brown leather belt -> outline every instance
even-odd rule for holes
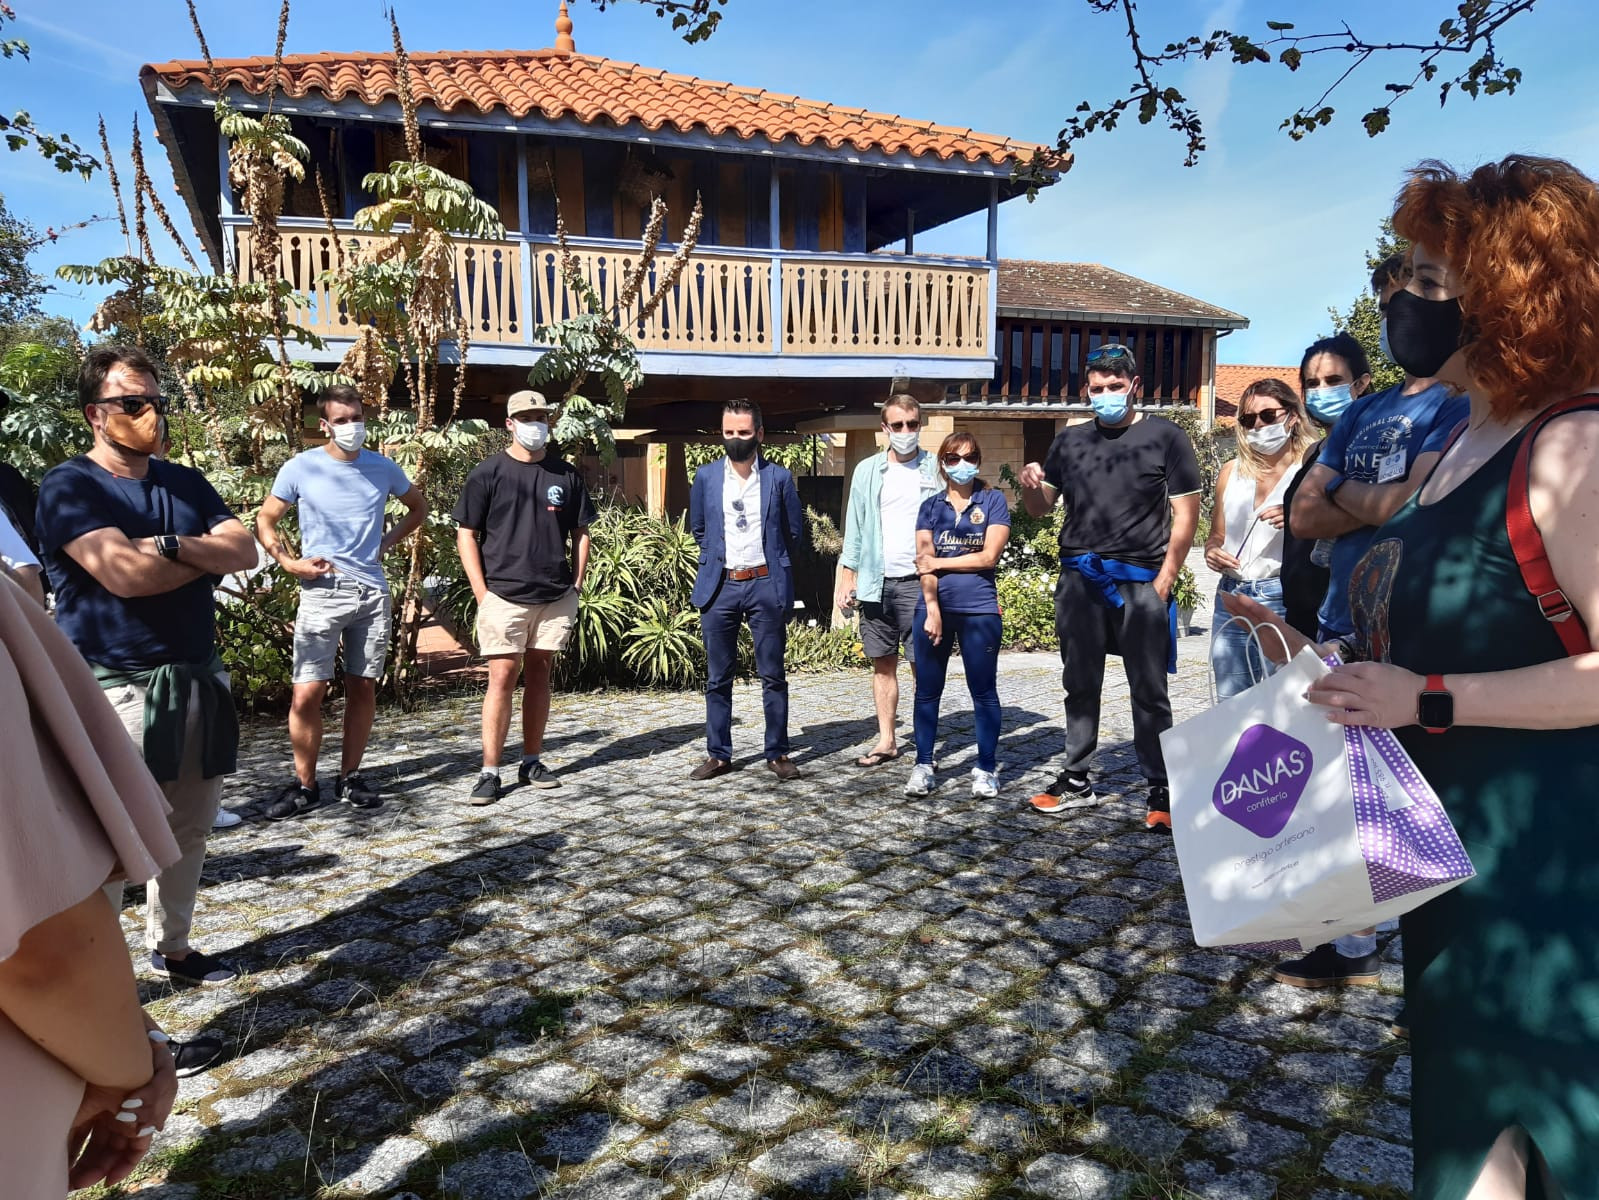
[[[755,567],[736,569],[727,569],[726,578],[731,581],[742,582],[758,578],[766,578],[769,574],[769,568],[765,565]]]

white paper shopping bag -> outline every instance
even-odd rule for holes
[[[1340,727],[1304,698],[1304,691],[1329,669],[1307,648],[1274,675],[1161,735],[1170,783],[1173,832],[1195,939],[1199,945],[1267,945],[1306,948],[1402,914],[1470,877],[1473,868],[1435,795],[1389,731]]]

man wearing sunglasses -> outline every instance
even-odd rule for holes
[[[758,452],[764,432],[760,409],[752,400],[734,399],[724,405],[721,426],[725,457],[698,468],[690,492],[690,528],[700,548],[700,563],[690,602],[699,610],[707,660],[707,758],[690,775],[701,782],[732,770],[731,711],[739,625],[747,621],[753,638],[756,668],[762,687],[767,768],[782,782],[799,777],[798,769],[789,758],[788,701],[785,667],[786,625],[793,606],[791,555],[802,537],[801,512],[793,477],[784,467],[766,461]]]
[[[1191,442],[1181,428],[1163,418],[1140,414],[1135,407],[1140,384],[1133,355],[1126,347],[1111,343],[1089,352],[1085,362],[1085,389],[1096,419],[1069,427],[1057,436],[1044,463],[1028,463],[1022,473],[1022,498],[1029,515],[1044,517],[1059,499],[1067,511],[1060,536],[1061,570],[1055,593],[1056,626],[1063,663],[1066,722],[1066,761],[1055,783],[1030,801],[1038,812],[1058,814],[1097,802],[1089,774],[1098,740],[1106,653],[1120,654],[1128,678],[1138,765],[1147,782],[1147,828],[1170,829],[1169,788],[1159,735],[1173,724],[1166,677],[1175,670],[1176,615],[1171,593],[1196,531],[1202,482]]]
[[[191,984],[220,984],[237,977],[235,968],[192,947],[189,938],[207,839],[218,810],[224,776],[236,770],[238,728],[227,680],[215,643],[214,588],[222,576],[257,566],[256,542],[202,475],[187,466],[159,459],[165,405],[151,360],[137,348],[102,344],[86,355],[78,380],[79,401],[93,433],[92,449],[51,469],[42,481],[36,518],[43,559],[56,590],[58,623],[91,665],[167,798],[171,828],[183,856],[147,885],[146,939],[155,973]]]
[[[855,762],[867,768],[898,757],[896,721],[899,692],[897,671],[902,647],[911,641],[921,586],[916,569],[916,523],[922,501],[944,490],[935,453],[920,449],[920,405],[914,397],[903,393],[891,395],[882,410],[882,427],[889,447],[859,464],[852,477],[844,525],[837,604],[848,615],[859,609],[863,651],[873,664],[873,692],[879,736],[870,751]]]

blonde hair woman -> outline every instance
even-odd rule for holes
[[[1282,581],[1285,518],[1284,499],[1295,467],[1315,439],[1298,397],[1289,386],[1269,377],[1250,384],[1239,401],[1237,457],[1223,467],[1217,479],[1210,534],[1204,550],[1206,564],[1222,574],[1215,601],[1211,655],[1218,696],[1223,699],[1240,693],[1268,671],[1245,626],[1231,619],[1222,602],[1225,594],[1239,594],[1255,599],[1280,617],[1285,614]]]

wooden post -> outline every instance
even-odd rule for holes
[[[671,520],[687,512],[689,505],[690,480],[687,473],[685,447],[683,441],[672,441],[664,445],[664,470],[665,476],[663,492],[664,506],[663,516]]]
[[[851,487],[855,470],[859,464],[878,452],[876,432],[869,429],[855,429],[844,433],[843,476],[844,480],[842,512],[844,519],[840,523],[841,532],[844,527],[849,508]],[[835,605],[831,611],[831,624],[835,629],[849,624],[851,618],[846,618]],[[842,576],[842,566],[835,568],[834,595],[836,595]]]
[[[998,264],[998,193],[999,185],[997,180],[991,180],[990,184],[987,217],[986,257],[990,264]]]
[[[915,222],[916,209],[908,207],[906,211],[905,255],[914,254]]]

